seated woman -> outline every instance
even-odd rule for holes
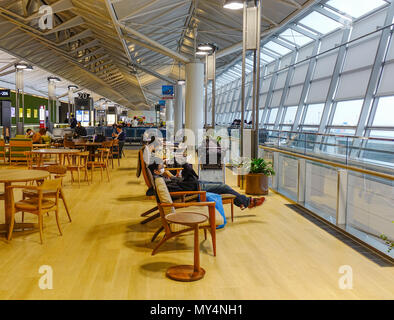
[[[256,198],[248,197],[237,192],[228,185],[214,182],[201,181],[197,179],[197,175],[189,164],[185,164],[182,173],[182,177],[173,175],[165,169],[163,164],[156,162],[148,166],[149,169],[154,177],[160,176],[163,177],[170,192],[185,191],[196,191],[200,190],[217,194],[232,194],[236,196],[234,204],[243,210],[247,208],[250,209],[262,205],[265,200],[265,197]]]

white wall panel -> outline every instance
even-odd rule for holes
[[[340,30],[322,38],[319,52],[324,52],[327,50],[331,49],[340,44],[341,44],[343,33],[343,32],[344,31]]]
[[[324,80],[320,80],[312,81],[311,85],[306,102],[307,103],[319,103],[324,102],[326,101],[331,79],[322,79]]]
[[[265,106],[265,105],[267,98],[267,94],[263,94],[261,95],[260,96],[259,105],[260,109],[264,108]]]
[[[352,40],[359,37],[376,30],[378,26],[379,27],[383,27],[384,25],[387,10],[383,10],[370,16],[355,23],[354,23],[351,36],[351,40]]]
[[[271,105],[271,107],[277,107],[279,106],[283,91],[284,90],[277,90],[279,91],[274,91],[272,98]]]
[[[300,101],[301,96],[303,87],[303,85],[295,85],[297,86],[290,87],[288,93],[287,97],[285,101],[285,106],[298,105]]]
[[[272,78],[272,76],[269,77],[265,79],[263,79],[261,90],[261,92],[265,93],[269,91],[270,85]]]
[[[312,55],[315,44],[313,41],[312,43],[300,49],[298,54],[297,61],[298,62],[303,60],[306,59]]]
[[[290,84],[293,85],[304,83],[308,69],[309,65],[309,63],[304,63],[301,65],[299,65],[295,68],[292,79]]]
[[[394,83],[393,79],[394,71],[394,63],[385,64],[382,77],[381,82],[378,88],[377,95],[390,95],[394,94]]]
[[[337,100],[354,99],[362,98],[365,96],[371,72],[371,68],[366,70],[360,71],[347,74],[341,75],[337,92],[335,99]]]
[[[328,76],[332,76],[335,66],[338,52],[337,49],[335,53],[331,53],[318,58],[316,65],[315,71],[312,80],[323,78]]]
[[[274,89],[275,90],[284,88],[288,72],[288,70],[285,70],[287,71],[282,72],[279,74],[278,74]]]
[[[347,71],[356,69],[367,66],[371,66],[374,62],[380,38],[379,37],[375,37],[369,39],[366,41],[359,42],[350,46],[347,50],[346,58],[344,66],[342,71]]]

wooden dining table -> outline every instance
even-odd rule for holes
[[[38,165],[41,166],[43,165],[43,156],[46,155],[57,155],[59,158],[59,164],[61,165],[65,165],[65,159],[69,160],[69,156],[73,154],[80,153],[81,151],[77,149],[63,149],[59,148],[59,149],[54,148],[52,149],[41,149],[33,150],[32,153],[33,154],[39,155]]]
[[[11,183],[23,183],[35,181],[42,181],[50,176],[49,172],[41,170],[34,170],[12,169],[5,169],[0,171],[0,183],[4,183],[5,213],[5,224],[0,224],[0,232],[8,232],[9,226],[11,220],[12,208],[12,204],[11,199],[13,191],[7,188],[13,184]],[[14,230],[21,229],[21,228],[25,229],[34,228],[36,224],[28,223],[15,223]]]

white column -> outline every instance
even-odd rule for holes
[[[16,108],[15,112],[17,121],[16,120],[17,130],[17,134],[19,135],[23,135],[24,133],[24,100],[22,96],[23,96],[24,86],[24,73],[22,69],[16,69],[16,74],[15,72],[16,78]],[[20,114],[19,109],[22,108],[22,118],[19,117]]]
[[[174,128],[175,134],[180,130],[182,129],[183,125],[183,86],[181,85],[176,85],[175,95],[174,112]]]
[[[204,115],[204,64],[199,62],[194,62],[186,64],[186,85],[185,128],[190,130],[195,134],[197,146],[199,142],[196,138],[203,138],[201,133],[201,137],[199,137],[199,132],[203,129]]]
[[[170,140],[171,138],[174,134],[174,115],[173,100],[167,100],[166,103],[166,126],[167,136],[167,140]]]

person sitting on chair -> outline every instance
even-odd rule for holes
[[[77,127],[75,129],[74,136],[77,137],[82,137],[87,136],[87,132],[86,128],[82,127],[81,122],[78,122]]]
[[[124,148],[125,140],[125,134],[121,125],[118,125],[116,128],[116,133],[113,133],[112,136],[114,140],[118,140],[119,142],[119,155],[120,159],[122,158],[123,146]]]
[[[199,190],[217,194],[231,194],[236,196],[234,204],[243,210],[247,208],[250,209],[262,205],[265,200],[265,197],[256,198],[248,197],[239,193],[226,184],[216,183],[218,182],[199,181],[197,175],[192,168],[190,164],[183,165],[182,176],[175,176],[169,171],[165,170],[163,163],[160,160],[156,159],[154,163],[149,165],[148,168],[155,178],[159,176],[163,177],[170,192],[185,191],[197,191]]]

